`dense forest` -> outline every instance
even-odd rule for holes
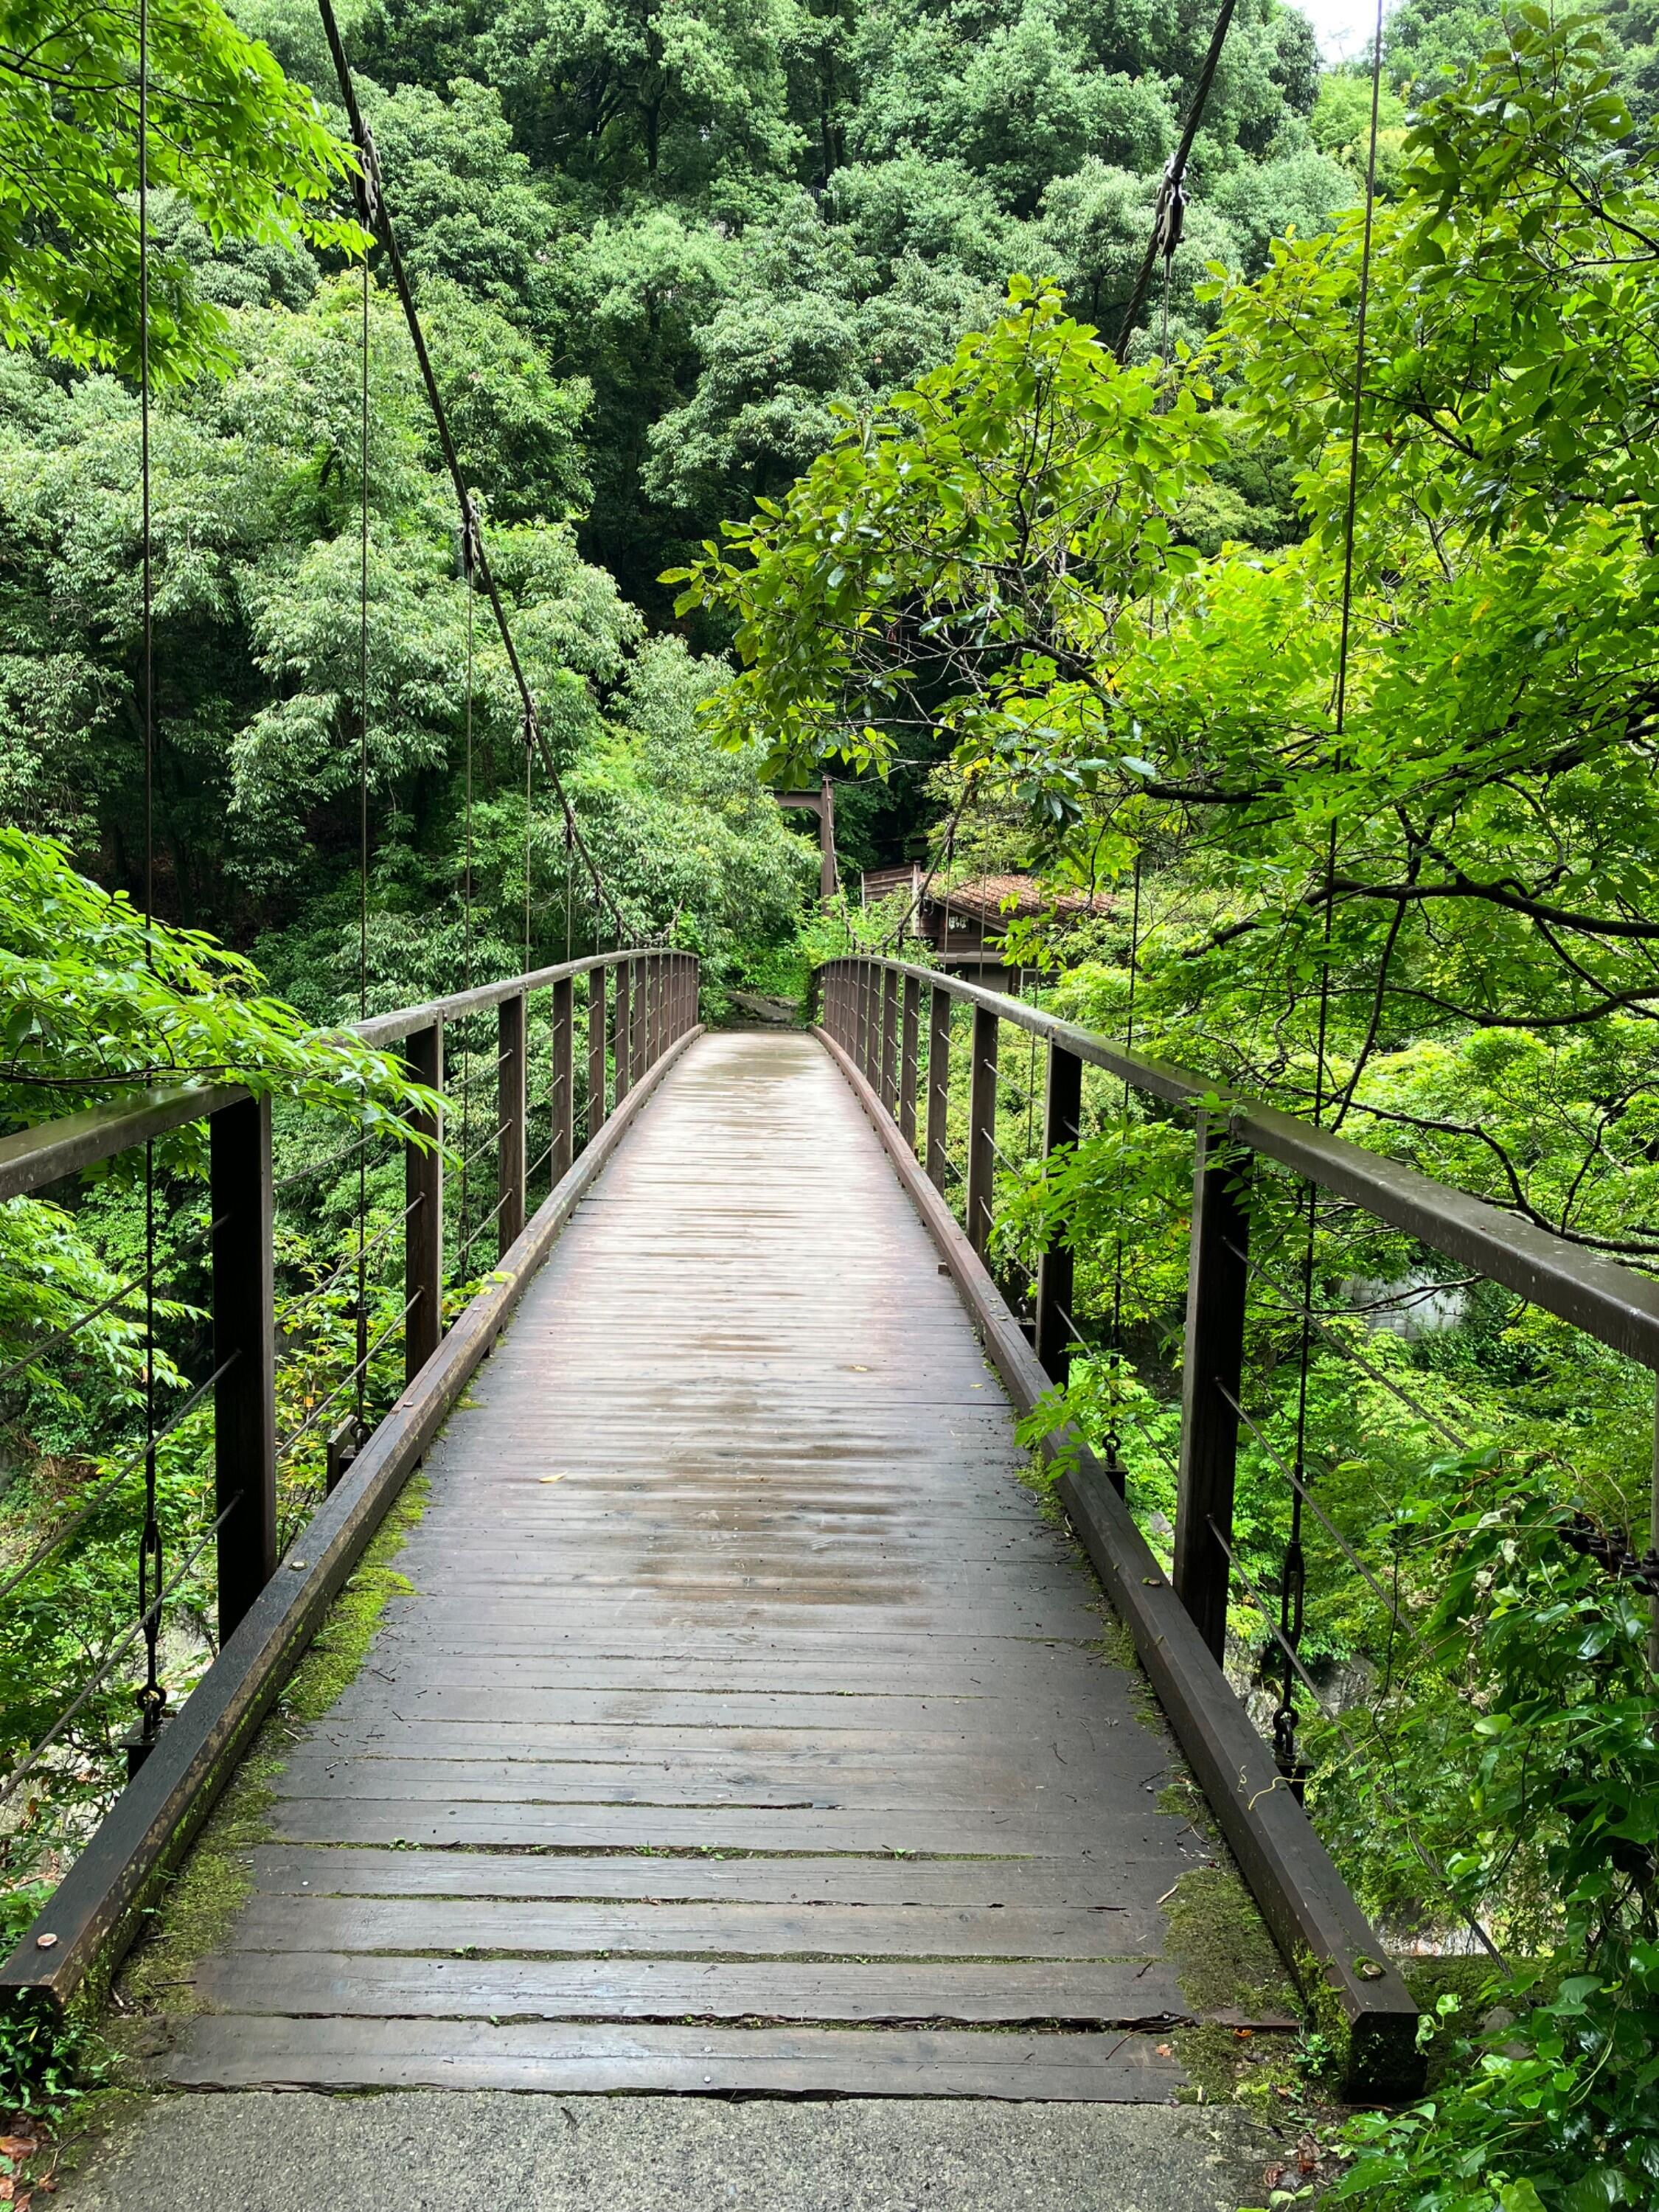
[[[1586,1252],[1659,1264],[1659,765],[1654,732],[1659,14],[1404,1],[1370,60],[1323,68],[1308,20],[1282,0],[1240,0],[1194,143],[1183,240],[1121,329],[1212,26],[1208,10],[1028,0],[397,0],[341,14],[433,362],[538,710],[547,753],[526,757],[514,678],[483,617],[402,310],[380,252],[364,253],[332,63],[307,0],[244,0],[226,16],[156,6],[162,167],[151,181],[151,844],[148,851],[133,170],[109,89],[129,67],[130,25],[0,9],[0,1103],[13,1130],[161,1070],[245,1076],[276,1093],[289,1138],[299,1107],[395,1136],[419,1099],[329,1025],[622,935],[702,955],[705,1008],[804,992],[810,960],[855,945],[893,945],[908,902],[861,908],[861,867],[1035,878],[1049,911],[1007,923],[1011,956],[1052,1008],[1437,1174]],[[1402,1947],[1458,1960],[1469,1929],[1506,1955],[1423,1984],[1441,2087],[1431,2105],[1352,2124],[1339,2194],[1417,2212],[1587,2212],[1659,2197],[1659,1752],[1650,1602],[1562,1537],[1650,1541],[1653,1376],[1417,1247],[1268,1179],[1254,1200],[1264,1266],[1318,1287],[1316,1341],[1292,1302],[1251,1312],[1255,1419],[1240,1455],[1240,1556],[1272,1591],[1286,1545],[1276,1468],[1318,1462],[1304,1651],[1335,1716],[1302,1699],[1308,1803],[1367,1910]],[[1004,1164],[994,1256],[1010,1285],[1062,1238],[1085,1343],[1045,1419],[1072,1421],[1125,1468],[1142,1524],[1168,1535],[1191,1129],[1143,1104],[1100,1099],[1065,1154]],[[92,1488],[131,1502],[107,1437],[131,1426],[146,1378],[120,1302],[143,1206],[122,1176],[0,1208],[0,1565],[69,1524]],[[0,1620],[0,1720],[20,1753],[125,1604],[130,1530],[97,1521]],[[8,1924],[20,1925],[106,1796],[119,1698],[90,1706],[70,1755],[7,1832]],[[198,1383],[202,1159],[187,1144],[164,1162],[173,1200],[167,1391]],[[283,1207],[289,1289],[332,1282],[356,1180],[324,1180]],[[339,1377],[361,1322],[343,1293],[289,1339],[284,1404],[300,1417]],[[836,778],[845,895],[821,909],[814,848],[773,786]],[[1240,1605],[1229,1664],[1265,1724],[1279,1689],[1263,1618]],[[186,1424],[162,1468],[170,1510],[198,1526],[202,1435]],[[93,1372],[36,1355],[89,1304]],[[621,915],[601,912],[567,836],[551,768]],[[174,1630],[186,1675],[211,1653],[202,1621]],[[30,38],[73,58],[46,92]]]
[[[787,938],[805,865],[735,765],[715,759],[694,732],[728,631],[717,619],[676,632],[659,574],[792,480],[836,431],[836,412],[910,382],[993,315],[1011,270],[1051,274],[1109,331],[1131,287],[1163,164],[1211,26],[1206,12],[1029,8],[1021,13],[740,5],[727,9],[372,9],[345,18],[382,167],[471,476],[494,525],[558,751],[594,814],[602,861],[641,926],[688,916],[706,953],[738,963]],[[157,819],[162,912],[234,941],[313,1012],[330,1010],[327,945],[358,844],[349,707],[358,642],[344,599],[356,556],[355,281],[325,241],[223,239],[177,194],[155,216],[167,281],[210,308],[157,420]],[[97,855],[101,879],[137,890],[134,543],[107,519],[135,490],[137,432],[131,385],[19,353],[3,365],[6,728],[0,794],[9,819]],[[371,704],[375,991],[392,1003],[431,987],[456,947],[433,922],[456,911],[464,610],[435,445],[383,271],[372,300]],[[1322,78],[1306,20],[1276,0],[1249,0],[1233,25],[1196,153],[1193,208],[1167,301],[1170,341],[1200,337],[1215,312],[1194,298],[1210,259],[1255,274],[1273,234],[1318,231],[1356,191],[1349,81]],[[479,643],[476,892],[504,930],[525,844],[515,713],[500,661]],[[1251,452],[1218,472],[1200,528],[1272,544],[1291,528],[1285,458]],[[914,786],[844,796],[841,842],[848,865],[901,856],[924,822]],[[316,10],[285,0],[238,18],[341,121]],[[562,854],[536,854],[541,950],[556,950]]]

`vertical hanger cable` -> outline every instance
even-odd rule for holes
[[[1303,1538],[1308,1413],[1318,1202],[1316,1187],[1310,1181],[1306,1194],[1306,1228],[1301,1268],[1301,1309],[1290,1528],[1279,1591],[1279,1639],[1283,1657],[1279,1703],[1273,1718],[1275,1761],[1299,1796],[1307,1768],[1297,1753],[1295,1653],[1300,1646],[1304,1617],[1306,1565]],[[1339,650],[1334,690],[1335,759],[1340,767],[1346,726],[1356,522],[1375,198],[1383,25],[1383,0],[1378,0],[1373,42],[1369,143],[1349,428]],[[1334,817],[1327,835],[1313,1109],[1315,1127],[1322,1123],[1329,1016],[1331,951],[1338,829]]]
[[[149,0],[139,0],[137,145],[138,242],[142,640],[142,717],[143,754],[143,908],[146,967],[155,973],[154,908],[154,654],[148,187],[149,76]],[[145,1650],[145,1678],[137,1695],[140,1716],[133,1765],[140,1764],[160,1733],[167,1698],[158,1672],[164,1556],[157,1507],[155,1251],[155,1183],[154,1140],[146,1142],[144,1157],[145,1328],[144,1386],[146,1436],[143,1517],[139,1546],[137,1589]]]
[[[358,992],[360,1020],[368,1018],[368,759],[369,373],[370,278],[367,252],[362,269],[359,414],[360,479],[358,679],[359,700],[358,786],[359,837]],[[355,1364],[356,1442],[361,1442],[366,1431],[365,1415],[368,1328],[367,1293],[367,1152],[360,1147],[357,1163]]]

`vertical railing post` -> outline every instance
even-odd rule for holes
[[[927,1176],[942,1195],[945,1193],[947,1173],[947,1147],[951,1017],[951,1000],[948,993],[934,985],[930,988],[928,1083],[926,1119],[925,1167]]]
[[[605,969],[597,966],[588,969],[587,1041],[587,1106],[585,1143],[592,1143],[606,1117]]]
[[[649,1024],[647,1047],[647,1065],[653,1065],[660,1056],[663,1045],[663,1016],[665,965],[664,955],[656,954],[650,959]]]
[[[915,975],[906,975],[902,980],[902,1006],[901,1031],[898,1116],[901,1133],[913,1152],[915,1147],[920,1005],[921,983]]]
[[[879,974],[866,957],[861,963],[865,1010],[863,1029],[864,1047],[862,1069],[866,1081],[873,1086],[878,1080],[879,1063]]]
[[[1228,1152],[1225,1121],[1215,1126],[1201,1115],[1198,1129],[1186,1323],[1181,1440],[1172,1579],[1176,1589],[1218,1663],[1224,1658],[1230,1565],[1224,1545],[1231,1545],[1234,1490],[1249,1268],[1248,1159]]]
[[[216,1515],[234,1507],[216,1535],[219,1640],[222,1647],[276,1569],[273,1200],[270,1100],[259,1097],[222,1108],[210,1118],[213,1340]]]
[[[551,1183],[556,1185],[571,1167],[574,1153],[574,1012],[573,979],[568,976],[556,981],[551,992],[551,1115],[550,1168]]]
[[[405,1298],[409,1307],[404,1325],[406,1381],[412,1381],[441,1340],[444,1227],[441,1115],[416,1116],[410,1126],[428,1142],[428,1149],[405,1144]],[[412,1033],[404,1042],[404,1054],[410,1077],[438,1091],[443,1088],[443,1034],[441,1024]]]
[[[898,1085],[899,1017],[899,978],[892,969],[884,968],[879,971],[881,999],[880,1015],[880,1075],[879,1093],[883,1105],[890,1115],[896,1115]]]
[[[992,1194],[995,1165],[994,1140],[998,1079],[999,1020],[994,1010],[976,1006],[974,1010],[969,1094],[969,1119],[966,1202],[968,1235],[975,1250],[983,1257],[988,1243],[992,1216]]]
[[[1041,1255],[1038,1263],[1035,1347],[1039,1361],[1052,1381],[1064,1385],[1068,1379],[1073,1334],[1070,1314],[1073,1298],[1074,1260],[1072,1249],[1058,1237]],[[1045,1162],[1060,1146],[1076,1146],[1080,1123],[1082,1062],[1076,1054],[1051,1042],[1048,1047],[1044,1128]]]
[[[498,1007],[498,1094],[497,1184],[499,1205],[496,1218],[498,1255],[504,1255],[523,1230],[526,1172],[526,997],[519,994],[501,1001]]]
[[[629,1045],[632,1014],[632,960],[630,957],[619,962],[613,972],[615,976],[613,1041],[615,1104],[619,1108],[630,1086]]]
[[[644,1073],[643,1041],[646,1020],[646,1002],[648,986],[647,973],[648,963],[642,954],[631,962],[629,1034],[629,1056],[630,1088]]]

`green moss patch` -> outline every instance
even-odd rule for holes
[[[169,2042],[177,2025],[197,2010],[196,1982],[200,1962],[223,1942],[251,1891],[253,1850],[269,1838],[274,1782],[304,1729],[325,1716],[362,1668],[388,1599],[413,1587],[392,1565],[424,1509],[428,1485],[419,1477],[408,1483],[328,1613],[280,1699],[225,1789],[192,1846],[149,1915],[150,1924],[121,1969],[103,2031],[114,2049],[131,2062],[152,2057]]]

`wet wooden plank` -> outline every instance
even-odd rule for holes
[[[1020,1696],[1013,1687],[1006,1697],[946,1689],[928,1695],[768,1692],[668,1692],[627,1688],[579,1690],[465,1689],[440,1681],[418,1694],[398,1681],[379,1691],[366,1687],[340,1714],[340,1725],[370,1725],[401,1718],[478,1727],[514,1723],[568,1730],[570,1741],[585,1728],[592,1740],[625,1724],[642,1742],[682,1741],[707,1730],[785,1733],[799,1742],[826,1732],[842,1738],[884,1736],[895,1754],[906,1743],[943,1732],[957,1737],[985,1735],[1016,1745],[1062,1733],[1085,1741],[1109,1734],[1111,1711],[1092,1712],[1085,1697]],[[1150,1771],[1167,1761],[1167,1751],[1158,1740],[1138,1729],[1133,1749],[1126,1747],[1123,1758]]]
[[[830,2023],[912,2021],[1159,2026],[1194,2018],[1171,1966],[1155,1958],[1101,1964],[931,1961],[924,1965],[801,1961],[483,1959],[232,1950],[204,1960],[197,1975],[198,1995],[216,2009],[325,2016],[651,2020],[787,2020]]]
[[[1088,1960],[1161,1952],[1164,1929],[1157,1910],[1119,1908],[1045,1911],[1027,1907],[759,1904],[736,1901],[669,1904],[656,1897],[646,1911],[635,1900],[604,1904],[431,1896],[368,1899],[316,1894],[297,1900],[290,1895],[258,1896],[237,1922],[229,1948],[254,1952],[421,1953],[477,1951],[514,1955],[698,1956]]]
[[[1097,1905],[1103,1887],[1100,1869],[1088,1863],[1010,1859],[902,1859],[662,1856],[623,1852],[594,1857],[571,1854],[366,1850],[264,1845],[253,1855],[257,1896],[434,1897],[459,1899],[610,1900],[643,1903],[719,1900],[791,1905],[1004,1908],[1091,1913],[1120,1908]],[[1166,1881],[1162,1858],[1114,1866],[1112,1887],[1124,1910],[1153,1909]]]
[[[912,1809],[690,1806],[521,1805],[458,1801],[441,1806],[348,1795],[337,1797],[281,1797],[270,1810],[272,1834],[293,1842],[523,1850],[686,1850],[1021,1856],[1080,1861],[1094,1856],[1103,1870],[1126,1859],[1152,1859],[1170,1867],[1170,1880],[1211,1855],[1184,1844],[1188,1824],[1148,1812],[1136,1824],[1118,1820],[1103,1833],[1082,1820],[1054,1820],[1018,1810],[966,1814]]]
[[[195,2021],[167,2069],[179,2086],[274,2088],[424,2087],[596,2094],[643,2090],[686,2094],[832,2094],[1066,2101],[1171,2102],[1185,2080],[1167,2046],[1148,2034],[1085,2035],[722,2028],[441,2021],[312,2020],[210,2015]]]
[[[850,1771],[823,1759],[809,1765],[732,1761],[698,1771],[678,1761],[488,1760],[373,1758],[318,1753],[294,1761],[277,1785],[279,1794],[315,1801],[354,1799],[371,1789],[381,1801],[422,1808],[476,1805],[513,1807],[718,1807],[859,1812],[921,1812],[945,1822],[957,1815],[994,1814],[1034,1818],[1046,1837],[1074,1831],[1079,1841],[1105,1844],[1139,1832],[1145,1823],[1133,1808],[1101,1815],[1078,1790],[1066,1792],[986,1761],[963,1760],[955,1773],[942,1772],[937,1762],[919,1762],[914,1773],[896,1772],[891,1765]]]

